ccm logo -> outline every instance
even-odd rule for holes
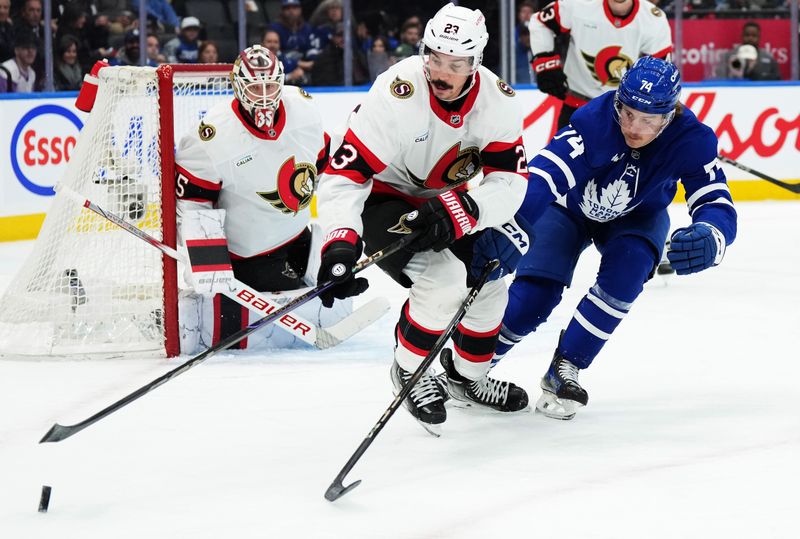
[[[561,65],[560,59],[556,58],[552,58],[545,61],[535,63],[534,68],[534,73],[539,73],[543,71],[559,68]]]
[[[279,306],[268,302],[262,298],[256,298],[254,294],[248,290],[242,289],[236,295],[257,310],[267,315],[276,310]],[[312,329],[307,325],[298,321],[288,313],[277,320],[275,323],[282,325],[293,331],[300,331],[304,336]]]

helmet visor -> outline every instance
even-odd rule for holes
[[[276,108],[280,97],[282,86],[278,81],[259,81],[250,81],[244,85],[243,92],[245,100],[257,108]]]
[[[652,114],[639,111],[625,105],[615,98],[614,109],[615,107],[615,117],[620,126],[626,131],[648,135],[655,135],[660,134],[673,117],[674,111],[664,114]]]
[[[424,46],[420,48],[420,54],[422,58],[425,69],[430,73],[440,73],[448,75],[469,76],[474,72],[474,57],[455,56],[431,50]]]

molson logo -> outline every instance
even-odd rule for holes
[[[13,170],[19,182],[29,191],[39,196],[51,196],[55,194],[53,186],[63,174],[64,169],[74,150],[79,132],[83,126],[81,120],[70,110],[61,106],[49,104],[35,107],[25,114],[18,123],[11,137],[10,152],[10,159]]]

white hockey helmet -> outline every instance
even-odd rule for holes
[[[236,98],[253,119],[259,128],[271,126],[275,111],[279,107],[284,81],[284,69],[282,64],[270,50],[260,45],[254,45],[242,51],[235,61],[230,76],[234,92]]]
[[[486,27],[485,18],[480,10],[456,6],[452,2],[444,6],[427,22],[420,49],[420,55],[422,56],[426,74],[430,80],[430,71],[428,61],[430,52],[434,51],[453,56],[470,58],[470,71],[463,75],[473,75],[482,62],[484,48],[488,41],[489,37]]]

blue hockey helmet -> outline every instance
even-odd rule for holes
[[[670,62],[650,56],[646,56],[637,60],[631,68],[623,75],[616,93],[615,100],[622,104],[638,111],[650,114],[667,114],[673,111],[678,102],[681,88],[680,74],[676,66]]]

